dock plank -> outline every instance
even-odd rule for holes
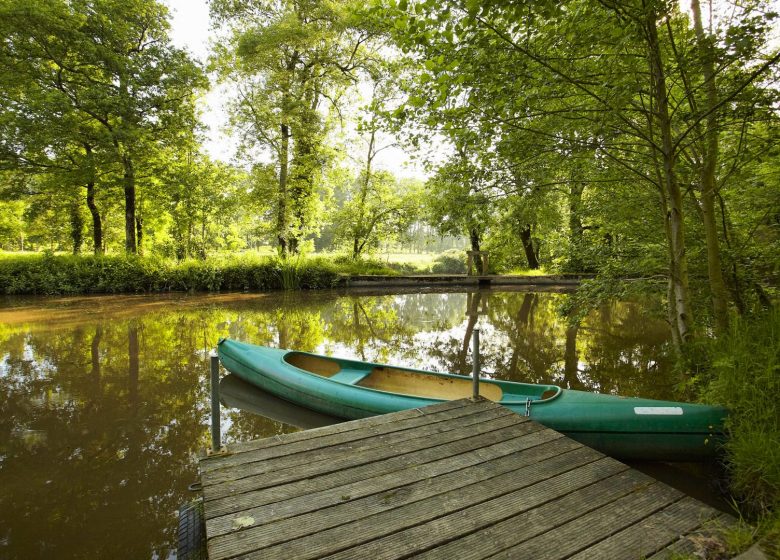
[[[550,430],[543,430],[461,454],[457,462],[447,458],[425,463],[416,463],[411,467],[366,479],[355,481],[348,475],[335,483],[325,484],[322,490],[286,499],[280,503],[275,502],[258,505],[208,520],[207,525],[210,534],[217,536],[233,531],[233,520],[236,515],[253,517],[268,523],[345,502],[344,495],[353,500],[372,495],[385,493],[416,482],[454,473],[453,478],[456,483],[462,482],[469,476],[484,477],[484,466],[490,461],[494,461],[490,467],[491,473],[500,474],[527,464],[582,447],[581,444],[560,436]],[[523,455],[517,454],[522,450],[528,450]],[[388,502],[387,493],[382,500]],[[473,472],[465,470],[470,468]]]
[[[702,555],[705,545],[716,546],[719,542],[725,547],[723,532],[737,523],[736,519],[727,514],[716,512],[716,516],[704,522],[694,530],[680,536],[670,544],[646,559],[649,560],[669,560],[687,555],[691,556]]]
[[[514,440],[529,433],[534,433],[532,423],[522,427],[524,431],[518,430],[510,440],[502,430],[485,433],[481,436],[458,440],[430,448],[395,456],[381,461],[353,466],[344,469],[269,487],[264,487],[254,491],[224,498],[225,503],[216,500],[209,503],[206,518],[213,517],[221,511],[226,513],[246,508],[314,494],[333,487],[339,486],[412,467],[418,468],[424,464],[481,449],[481,453],[494,453],[505,454],[507,450],[502,450],[505,443],[512,445]]]
[[[462,431],[464,427],[504,419],[513,424],[517,422],[518,416],[507,409],[480,409],[471,414],[462,416],[452,416],[443,412],[442,417],[435,417],[438,421],[405,427],[391,432],[381,432],[372,430],[370,434],[360,439],[334,443],[326,447],[306,449],[291,449],[289,454],[264,458],[211,471],[203,475],[203,485],[210,486],[223,482],[236,480],[318,461],[325,461],[352,451],[357,448],[362,451],[401,444],[420,438],[425,438],[438,434],[454,431]],[[249,452],[245,454],[252,456],[256,452]]]
[[[639,522],[602,541],[585,551],[571,557],[572,560],[607,560],[621,556],[641,558],[657,552],[675,541],[680,535],[698,528],[703,522],[716,516],[718,512],[692,498],[686,497],[643,519]]]
[[[593,546],[624,528],[673,503],[683,497],[680,492],[660,483],[656,482],[642,490],[629,494],[560,526],[555,527],[543,534],[489,557],[490,559],[514,558],[520,555],[528,558],[549,559],[563,559]]]
[[[473,485],[485,484],[486,497],[493,495],[502,484],[508,484],[503,488],[510,489],[514,486],[506,480],[522,487],[534,483],[543,475],[556,473],[550,466],[545,474],[540,474],[540,469],[529,468],[541,459],[550,458],[550,454],[545,454],[541,448],[534,448],[540,452],[535,455],[531,453],[523,454],[515,464],[507,460],[504,469],[497,470],[494,478],[486,480],[479,466],[462,469],[438,477],[428,478],[419,476],[416,482],[389,491],[385,491],[355,500],[345,495],[349,500],[331,505],[323,515],[323,509],[303,514],[278,523],[269,523],[244,531],[248,534],[241,538],[250,538],[255,546],[269,546],[335,527],[348,528],[352,533],[356,527],[346,527],[349,523],[377,514],[389,512],[386,517],[392,521],[378,531],[393,531],[398,521],[395,516],[409,517],[412,503],[416,508],[431,507],[442,500],[447,500],[452,508],[477,490]],[[581,447],[569,453],[581,452],[574,457],[569,457],[557,463],[568,462],[583,455],[586,448]],[[333,499],[338,500],[340,489],[333,493]],[[514,480],[518,474],[528,477],[522,480]],[[215,536],[214,542],[221,542]],[[373,518],[371,524],[379,519]]]
[[[393,534],[327,557],[331,560],[370,558],[377,560],[403,557],[416,552],[416,558],[437,559],[477,559],[509,547],[525,537],[533,536],[533,524],[526,523],[526,515],[553,503],[557,507],[556,519],[563,520],[587,511],[576,508],[585,503],[593,509],[646,484],[626,474],[628,467],[602,459],[583,468],[570,471],[533,485],[416,526],[407,531]],[[571,498],[573,492],[581,492],[588,496],[588,501],[573,504]]]
[[[453,430],[406,441],[391,447],[372,447],[366,450],[357,449],[332,460],[300,465],[294,468],[269,472],[221,484],[204,487],[204,497],[207,502],[227,497],[236,497],[253,489],[261,489],[336,472],[354,466],[367,465],[419,450],[434,448],[457,442],[481,446],[491,443],[496,443],[511,436],[512,433],[518,434],[538,430],[540,426],[524,422],[510,416],[504,416],[493,420],[468,426],[460,430]],[[215,511],[222,507],[216,503],[211,509]],[[460,453],[452,456],[457,457]]]
[[[434,560],[501,558],[591,558],[638,557],[667,558],[687,549],[714,522],[729,522],[729,517],[629,467],[490,401],[467,399],[229,446],[228,454],[200,460],[208,552],[210,560],[246,558],[357,559],[386,560],[411,557]]]
[[[440,488],[431,480],[434,490],[446,490],[435,495],[420,499],[416,496],[408,497],[403,492],[393,496],[390,500],[400,502],[400,507],[389,508],[372,515],[365,515],[365,509],[356,509],[347,523],[300,537],[289,539],[287,534],[276,531],[274,538],[281,542],[262,551],[270,557],[284,557],[304,560],[323,557],[346,548],[356,546],[377,538],[413,527],[427,520],[433,519],[503,494],[547,480],[560,473],[600,459],[601,455],[590,449],[583,447],[572,451],[513,471],[496,477],[482,480],[464,487],[452,488],[451,484]],[[326,520],[334,514],[331,510],[325,515],[317,516]],[[427,483],[417,486],[425,494]],[[232,557],[236,552],[231,549],[226,557]],[[546,489],[539,487],[539,493],[546,493]]]
[[[224,456],[210,456],[201,461],[200,468],[204,474],[212,471],[293,454],[299,451],[308,451],[350,441],[360,441],[379,434],[395,432],[475,414],[492,409],[486,401],[476,403],[473,407],[464,407],[460,401],[452,401],[462,405],[456,406],[450,403],[433,406],[432,410],[414,409],[402,411],[401,416],[394,422],[387,419],[388,414],[331,426],[261,440],[254,444],[230,444],[227,448],[228,454]],[[366,424],[361,428],[361,421]]]

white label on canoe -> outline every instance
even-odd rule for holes
[[[682,407],[634,407],[635,414],[640,415],[683,415],[683,411]]]

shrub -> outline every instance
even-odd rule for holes
[[[431,272],[438,274],[465,274],[467,271],[466,259],[464,251],[452,249],[443,253],[436,258],[431,268]]]
[[[387,263],[375,258],[359,257],[355,259],[348,255],[341,255],[333,258],[333,263],[337,266],[339,271],[344,274],[355,275],[396,275],[399,273]]]

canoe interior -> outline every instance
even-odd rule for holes
[[[352,373],[358,374],[351,377],[352,384],[362,387],[382,391],[428,398],[447,400],[466,398],[472,395],[472,381],[467,378],[447,376],[425,373],[420,373],[406,369],[383,366],[375,366],[356,371],[353,369],[355,364],[350,364]],[[287,363],[305,371],[322,377],[333,378],[338,374],[343,373],[343,365],[336,360],[304,353],[290,352],[284,358]],[[483,381],[480,385],[480,395],[495,402],[501,401],[504,395],[502,389],[494,383]],[[347,379],[342,374],[336,378]]]
[[[358,382],[358,386],[395,393],[447,400],[466,398],[472,395],[473,388],[470,380],[424,374],[402,369],[378,366],[372,369],[371,373]],[[502,388],[488,382],[480,382],[480,395],[492,401],[500,401],[503,396]]]
[[[337,361],[318,356],[295,352],[289,352],[284,358],[286,362],[298,368],[320,376],[329,378],[341,371],[342,367]]]

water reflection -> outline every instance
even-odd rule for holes
[[[294,404],[276,397],[244,381],[232,374],[228,374],[221,379],[219,388],[221,405],[230,408],[251,413],[276,423],[282,431],[284,425],[301,429],[308,429],[317,428],[343,422],[343,419],[314,411]],[[232,410],[229,414],[231,426],[241,419]]]
[[[175,545],[175,509],[190,496],[185,488],[196,479],[195,455],[208,445],[208,352],[222,336],[263,344],[423,368],[468,373],[471,368],[467,351],[472,329],[482,329],[483,368],[506,380],[558,383],[567,387],[659,398],[674,397],[665,323],[649,318],[642,304],[617,302],[590,315],[580,324],[572,327],[557,313],[564,294],[486,291],[469,293],[363,294],[311,293],[197,296],[137,296],[7,299],[0,309],[0,558],[135,558],[166,557]],[[241,440],[283,433],[325,422],[325,418],[272,415],[268,418],[236,409],[222,411],[227,440]]]

